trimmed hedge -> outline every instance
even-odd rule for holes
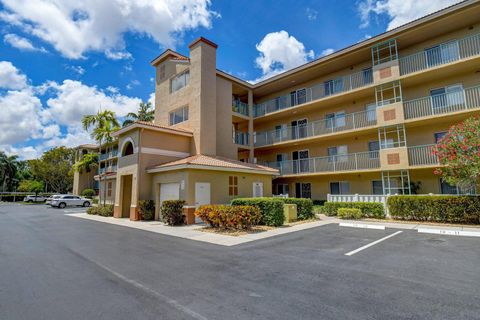
[[[104,205],[106,206],[101,205],[99,206],[91,207],[87,209],[87,214],[94,215],[98,215],[106,217],[112,217],[114,212],[114,206],[112,205]]]
[[[251,206],[238,206],[216,205],[207,205],[199,207],[194,214],[202,219],[206,223],[214,227],[218,227],[228,229],[248,229],[260,222],[261,218],[261,214],[258,208]]]
[[[139,203],[139,212],[141,216],[142,220],[153,220],[155,212],[155,202],[152,200],[140,200]]]
[[[362,211],[360,209],[356,208],[339,208],[337,211],[337,216],[342,219],[359,219],[363,217]]]
[[[165,200],[162,204],[160,209],[161,211],[162,221],[169,225],[180,225],[184,223],[183,207],[186,201],[180,200]]]
[[[394,219],[424,221],[460,223],[469,223],[480,224],[480,196],[446,196],[392,196],[388,198],[387,202],[390,214]]]
[[[81,195],[84,197],[91,199],[94,197],[95,197],[96,193],[95,190],[91,189],[87,189],[89,188],[83,190]]]
[[[284,202],[279,198],[238,198],[231,201],[231,206],[252,206],[257,208],[260,210],[261,216],[260,224],[271,226],[279,226],[283,224],[284,220],[283,206]]]
[[[379,203],[367,202],[326,202],[323,208],[323,212],[328,216],[336,216],[339,208],[356,208],[361,210],[362,214],[366,217],[381,218],[385,217],[383,204]]]

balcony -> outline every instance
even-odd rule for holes
[[[108,158],[112,158],[117,157],[118,153],[118,151],[119,150],[115,149],[111,151],[110,152]]]
[[[255,147],[259,147],[281,142],[297,140],[312,137],[321,136],[344,131],[364,128],[377,125],[376,110],[369,110],[343,115],[308,123],[304,125],[294,126],[290,126],[283,129],[274,130],[263,132],[257,132],[255,138]]]
[[[370,152],[354,153],[350,154],[302,159],[296,160],[290,160],[278,162],[268,162],[267,165],[271,167],[279,170],[281,175],[306,174],[317,173],[336,172],[362,170],[379,169],[380,167],[379,151],[372,151]]]
[[[246,132],[235,132],[234,134],[234,138],[233,140],[235,144],[245,146],[249,146],[249,134]]]
[[[241,114],[245,116],[249,116],[249,108],[248,103],[243,102],[239,100],[234,100],[232,103],[232,110],[233,112]]]
[[[432,116],[442,114],[459,112],[480,107],[480,85],[462,90],[459,90],[454,92],[425,97],[408,101],[404,101],[404,113],[405,119],[411,119]]]
[[[107,159],[109,155],[107,154],[109,153],[100,153],[99,155],[99,159],[100,161],[105,160]]]
[[[404,75],[424,70],[474,56],[480,54],[480,33],[457,40],[454,40],[446,43],[440,44],[429,49],[425,50],[403,57],[399,58],[400,75]]]
[[[415,146],[408,147],[408,157],[410,166],[426,166],[437,165],[439,164],[437,156],[433,154],[433,149],[436,144],[427,145]]]
[[[306,103],[324,98],[325,97],[338,94],[349,91],[369,85],[373,83],[373,76],[372,69],[368,68],[356,73],[341,77],[333,80],[318,84],[308,88],[297,90],[293,93],[275,98],[259,104],[256,104],[253,109],[254,117],[259,117],[270,113],[289,108]]]

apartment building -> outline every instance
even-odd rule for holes
[[[117,132],[119,150],[115,192],[115,215],[134,217],[137,200],[154,198],[159,205],[163,199],[177,198],[184,199],[191,208],[206,203],[227,203],[232,197],[278,194],[324,200],[328,194],[389,194],[474,192],[443,183],[432,171],[439,165],[431,150],[450,126],[478,113],[480,109],[480,1],[465,1],[303,65],[256,84],[251,84],[215,68],[217,45],[209,40],[201,38],[191,43],[189,57],[168,49],[150,63],[156,70],[155,119],[153,124],[137,123]]]

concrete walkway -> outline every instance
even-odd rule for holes
[[[328,220],[323,220],[298,224],[290,226],[284,226],[270,230],[256,233],[237,236],[224,235],[213,233],[200,231],[199,229],[205,225],[198,225],[175,226],[168,226],[159,221],[131,221],[128,219],[121,219],[110,217],[105,217],[93,215],[89,215],[85,213],[67,213],[68,216],[106,223],[133,228],[156,233],[192,240],[206,242],[218,245],[227,246],[233,246],[257,240],[273,237],[279,235],[295,232],[337,222]]]

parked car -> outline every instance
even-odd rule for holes
[[[48,205],[51,205],[51,202],[55,199],[60,197],[64,195],[61,194],[57,194],[55,195],[51,195],[51,196],[47,198],[45,203]]]
[[[31,203],[36,202],[45,202],[47,199],[47,197],[38,195],[39,196],[31,195],[27,195],[28,196],[24,197],[24,200],[22,201]]]
[[[68,206],[80,206],[87,207],[91,205],[91,200],[87,198],[78,196],[70,195],[61,195],[57,198],[53,198],[50,204],[53,207],[64,208]]]

